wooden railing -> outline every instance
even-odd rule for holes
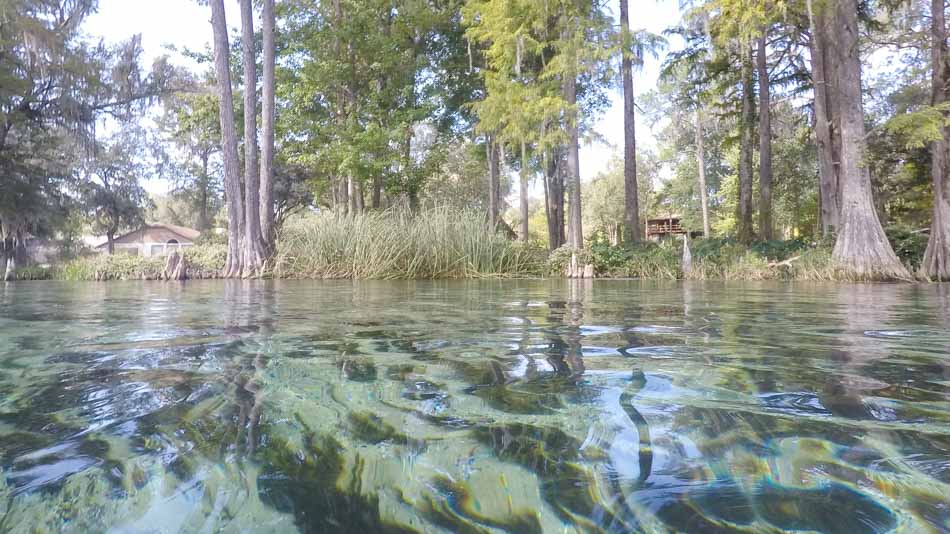
[[[664,220],[654,220],[648,221],[648,235],[659,235],[682,234],[687,233],[683,229],[678,219],[666,219]]]

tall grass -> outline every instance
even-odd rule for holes
[[[274,276],[284,278],[415,279],[527,276],[538,275],[542,271],[543,253],[510,241],[503,236],[490,230],[483,214],[473,210],[451,210],[447,208],[436,208],[414,215],[401,211],[389,211],[356,215],[345,215],[329,213],[310,215],[288,224],[280,235],[273,270]]]

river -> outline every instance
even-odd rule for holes
[[[842,285],[554,280],[548,281],[290,282],[235,281],[78,283],[38,282],[0,285],[0,532],[356,532],[777,532],[795,530],[829,533],[950,532],[950,285]]]

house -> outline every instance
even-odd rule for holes
[[[125,254],[150,257],[164,256],[174,251],[193,246],[195,240],[200,236],[200,232],[194,229],[161,223],[150,223],[114,239],[114,253],[119,254]],[[98,252],[108,252],[108,241],[95,247]]]
[[[664,237],[682,235],[689,233],[681,226],[681,216],[677,214],[668,214],[660,217],[647,219],[647,239],[657,241]],[[694,237],[702,236],[702,232],[692,232],[689,236]]]

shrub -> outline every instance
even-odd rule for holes
[[[590,249],[591,261],[594,265],[595,271],[599,274],[611,273],[621,268],[625,262],[629,259],[628,251],[621,245],[612,245],[604,232],[600,231],[593,235],[590,241]]]
[[[751,245],[751,250],[763,257],[769,260],[776,261],[782,261],[798,255],[810,246],[806,241],[799,239],[793,240],[775,240],[756,242]]]
[[[920,266],[925,252],[929,237],[926,233],[918,231],[906,226],[900,225],[894,225],[886,227],[885,232],[895,252],[904,264],[908,265],[912,272],[917,270]]]
[[[53,269],[49,267],[39,266],[20,267],[14,271],[14,279],[26,281],[33,280],[48,280],[53,279],[54,275]]]
[[[64,264],[57,274],[58,278],[75,281],[112,280],[152,280],[160,278],[165,266],[165,257],[145,257],[122,254],[109,255],[102,254],[91,256],[81,257]],[[187,275],[191,278],[212,278],[217,276],[224,267],[227,250],[224,245],[197,245],[183,249],[183,255],[189,263]]]
[[[214,243],[197,245],[183,249],[183,255],[187,263],[188,269],[188,277],[197,279],[218,277],[224,269],[227,257],[227,247],[226,242],[223,244],[218,244]]]
[[[579,265],[586,265],[594,262],[594,258],[591,250],[587,249],[576,250],[569,245],[565,244],[552,252],[548,255],[544,270],[545,274],[555,277],[564,276],[567,268],[571,261],[572,256],[576,254]]]
[[[61,279],[76,281],[155,279],[159,278],[165,263],[162,258],[134,256],[123,254],[110,255],[101,254],[97,255],[78,258],[67,263],[62,268],[60,274]]]

